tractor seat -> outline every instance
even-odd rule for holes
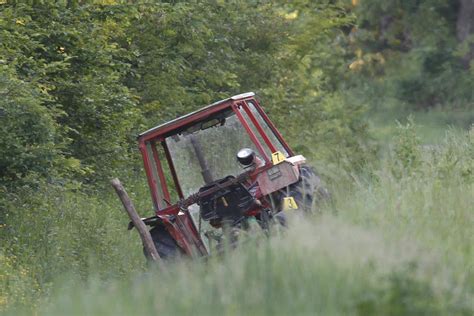
[[[243,217],[244,213],[250,209],[254,205],[255,200],[246,188],[240,183],[236,183],[221,189],[211,195],[201,199],[199,203],[201,218],[207,221],[214,220],[221,220],[234,222],[239,220]],[[236,178],[233,176],[229,176],[216,181],[201,188],[200,192],[205,191],[214,187],[218,187],[224,183]]]

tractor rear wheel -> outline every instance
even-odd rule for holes
[[[165,260],[176,259],[183,255],[184,251],[179,247],[177,243],[171,235],[164,226],[158,225],[150,229],[150,233],[155,246],[159,255],[161,259]],[[149,256],[147,253],[144,248],[145,257],[149,260]]]
[[[285,195],[293,197],[299,209],[300,209],[306,212],[312,212],[318,201],[329,198],[329,192],[321,185],[321,180],[311,167],[304,165],[300,167],[300,180],[286,188]]]

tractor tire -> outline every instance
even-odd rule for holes
[[[150,229],[150,233],[155,246],[160,258],[166,261],[170,260],[177,259],[181,256],[184,255],[184,251],[179,247],[177,243],[171,235],[164,226],[158,225]],[[146,258],[150,260],[150,258],[145,249],[143,249]]]
[[[313,212],[316,207],[318,202],[322,200],[330,198],[329,192],[321,185],[321,180],[311,167],[304,165],[300,167],[300,180],[286,188],[285,195],[293,197],[299,209],[308,212]]]

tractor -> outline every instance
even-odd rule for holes
[[[304,156],[295,154],[259,104],[254,93],[248,92],[222,100],[143,132],[137,136],[154,208],[155,216],[141,219],[150,229],[151,236],[160,257],[165,260],[185,256],[193,258],[205,257],[222,249],[223,240],[236,240],[239,232],[258,227],[265,231],[274,224],[286,226],[287,222],[285,214],[290,211],[303,212],[311,210],[319,194],[324,197],[328,193],[321,187],[319,178],[307,164]],[[131,222],[129,229],[134,228]]]

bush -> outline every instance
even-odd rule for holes
[[[48,99],[35,85],[17,78],[10,66],[0,65],[0,132],[2,136],[0,140],[0,186],[11,186],[19,180],[23,180],[27,177],[54,177],[70,168],[73,172],[75,168],[75,160],[65,158],[64,151],[67,141],[63,136],[61,126],[57,123],[57,119],[64,114],[59,108],[54,107],[50,108],[43,106],[43,102]]]

